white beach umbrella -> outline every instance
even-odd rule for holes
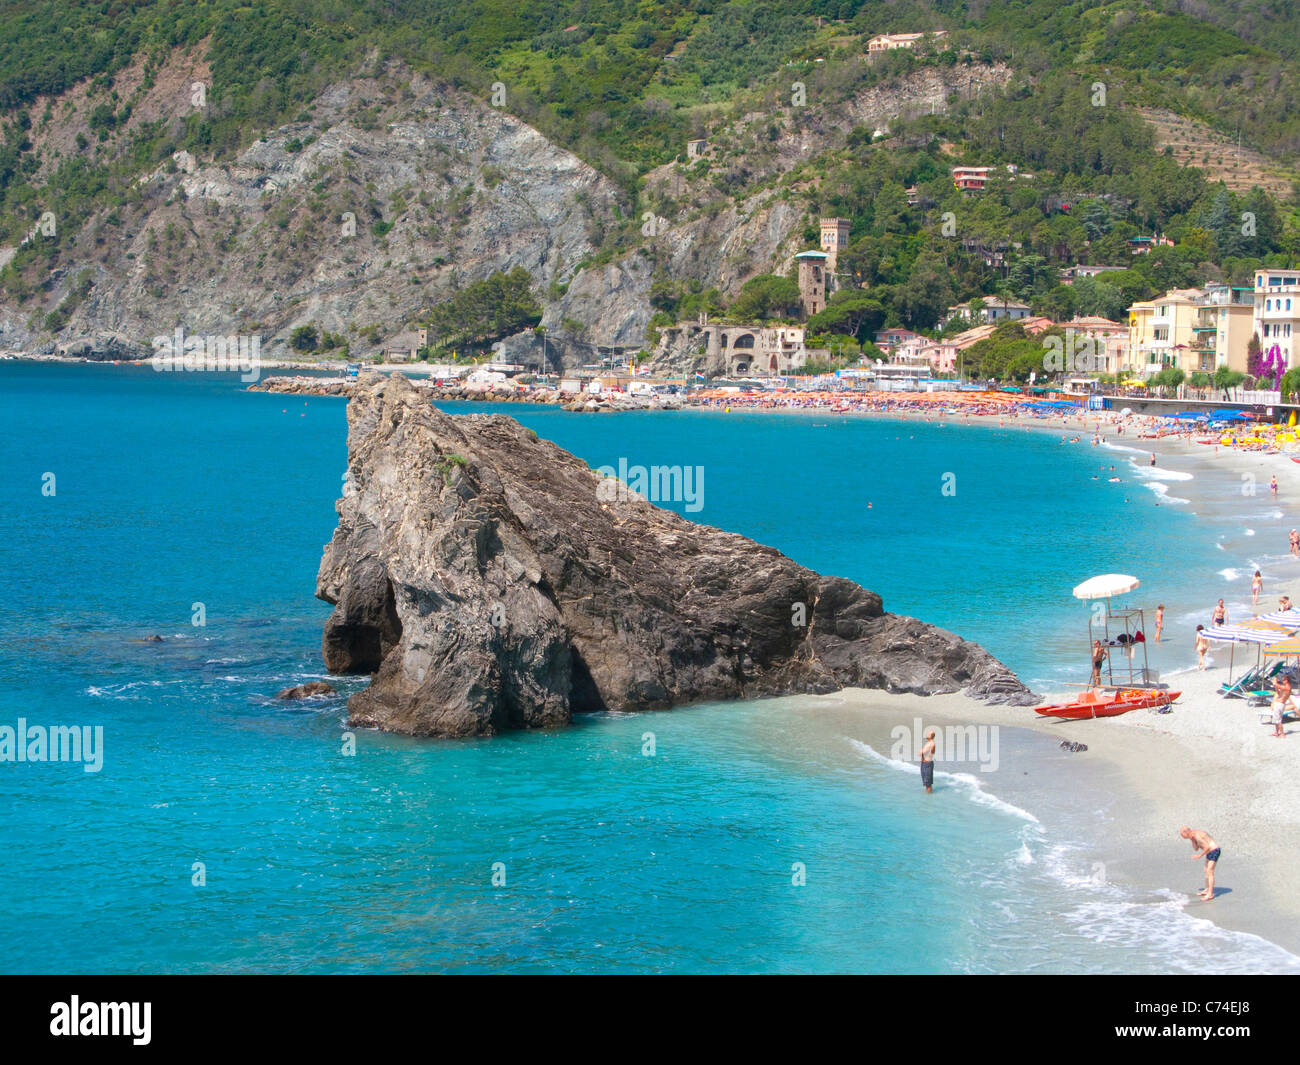
[[[1073,589],[1073,597],[1085,600],[1108,598],[1128,592],[1138,587],[1140,580],[1131,576],[1119,574],[1105,574],[1088,579]]]

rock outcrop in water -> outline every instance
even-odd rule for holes
[[[316,595],[336,606],[323,632],[324,659],[332,673],[374,673],[370,687],[349,699],[350,724],[419,735],[468,736],[566,724],[574,713],[660,709],[692,702],[833,691],[849,685],[923,694],[962,691],[984,700],[1029,705],[1038,700],[1002,665],[976,644],[914,619],[884,612],[880,597],[843,578],[824,577],[745,537],[689,522],[618,488],[579,460],[503,415],[448,416],[431,407],[427,395],[398,375],[360,390],[349,402],[349,467],[336,530],[321,562]]]

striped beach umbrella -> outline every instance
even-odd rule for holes
[[[1292,609],[1283,611],[1276,611],[1261,615],[1254,620],[1265,622],[1283,627],[1293,631],[1300,628],[1300,611]]]
[[[1220,626],[1203,630],[1202,635],[1211,640],[1226,642],[1241,642],[1265,645],[1277,643],[1289,637],[1285,630],[1275,627],[1251,627],[1247,624]]]

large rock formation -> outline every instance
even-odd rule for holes
[[[694,702],[866,687],[923,694],[963,690],[988,701],[1028,704],[1038,701],[1007,669],[974,643],[913,619],[883,612],[880,597],[843,578],[823,577],[744,537],[689,522],[645,501],[504,415],[444,415],[400,375],[361,389],[349,402],[349,465],[336,533],[324,551],[316,595],[335,606],[323,636],[324,661],[332,672],[374,672],[372,684],[349,701],[351,724],[420,735],[471,736],[518,728],[559,726],[580,712],[650,710]]]

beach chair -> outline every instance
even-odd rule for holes
[[[1285,661],[1279,661],[1249,670],[1231,684],[1226,683],[1220,686],[1220,694],[1228,698],[1248,698],[1253,694],[1267,694],[1271,700],[1273,679],[1285,668]]]

